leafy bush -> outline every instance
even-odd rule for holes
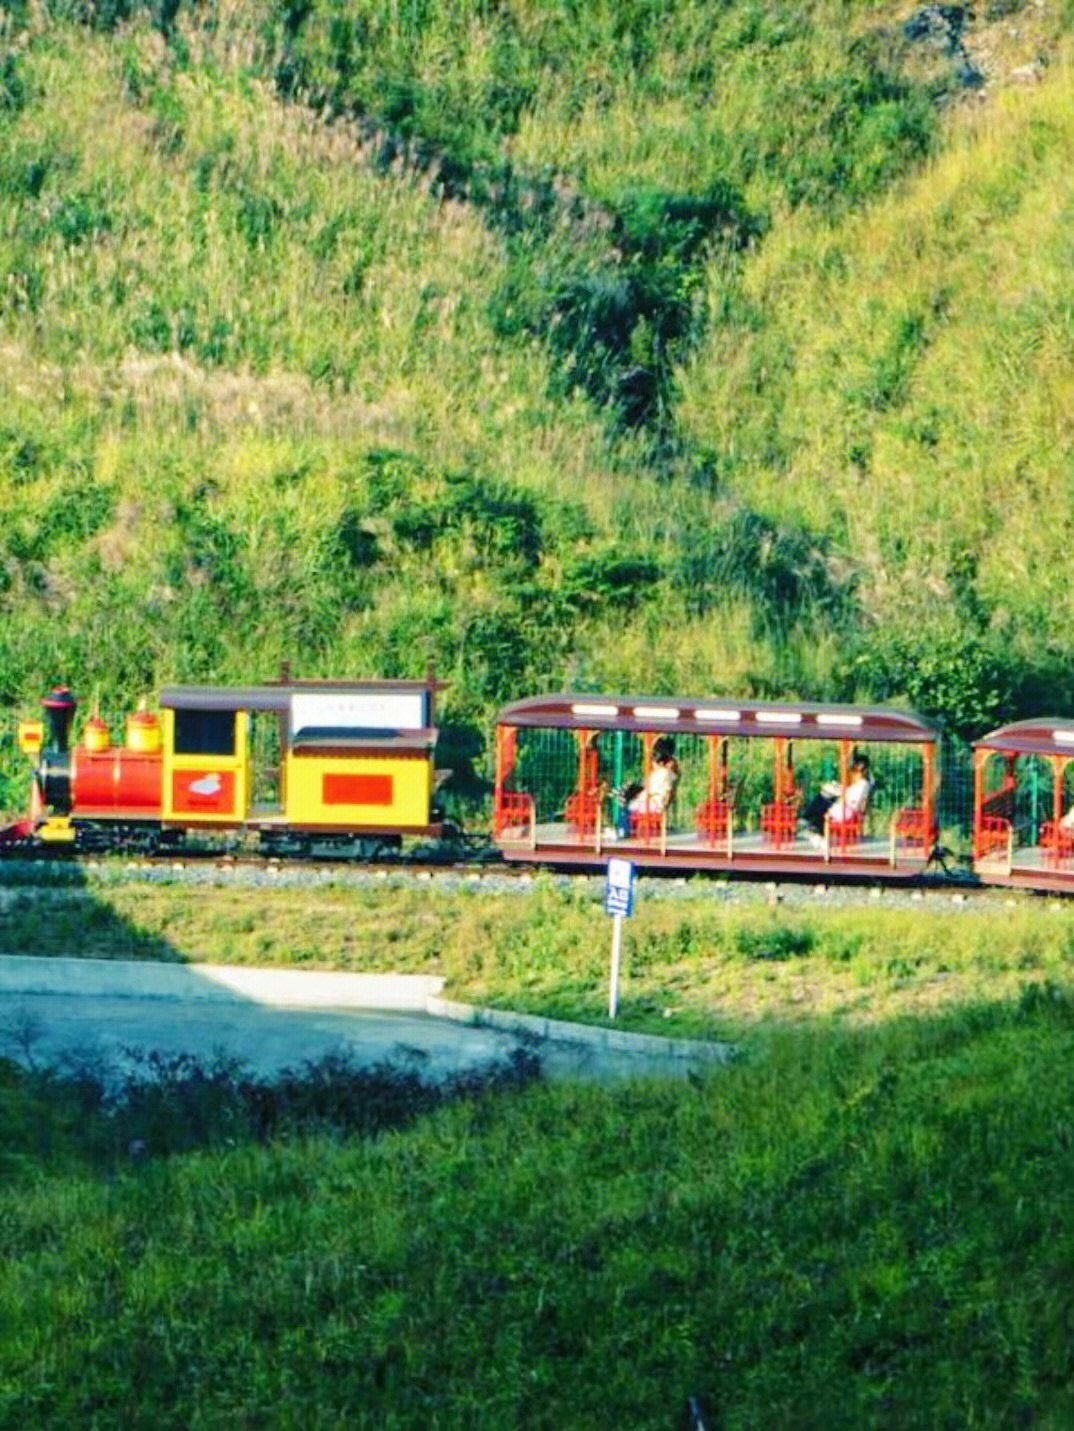
[[[0,55],[0,114],[15,115],[23,108],[26,98],[26,89],[20,70],[18,57],[10,53]]]
[[[556,260],[538,285],[545,290],[527,321],[532,331],[546,338],[560,361],[555,382],[563,392],[578,386],[627,428],[643,427],[667,415],[673,394],[673,372],[699,334],[703,310],[698,301],[705,259],[717,243],[739,248],[762,232],[762,222],[748,211],[741,194],[724,180],[700,194],[675,194],[652,188],[625,191],[612,210],[607,236],[610,250],[561,272]]]
[[[941,722],[954,733],[968,738],[995,727],[1009,697],[1008,677],[999,659],[979,632],[950,618],[927,619],[905,629],[886,627],[869,633],[867,644],[852,657],[846,676],[851,685],[876,700],[904,699],[921,714]]]
[[[629,609],[653,598],[655,587],[663,575],[661,565],[650,556],[631,552],[620,546],[610,550],[588,553],[569,560],[565,565],[558,593],[567,607],[580,611],[606,609]]]
[[[141,14],[147,15],[154,26],[164,34],[169,34],[179,13],[188,0],[47,0],[46,9],[53,18],[60,20],[72,20],[105,32],[111,32],[119,26]]]
[[[62,197],[47,213],[44,228],[46,232],[55,234],[68,247],[85,242],[97,240],[112,228],[112,220],[99,195],[93,192],[76,192]]]
[[[38,509],[26,515],[7,535],[7,549],[15,559],[25,562],[41,562],[60,552],[69,552],[101,529],[115,508],[116,491],[108,485],[85,479],[78,483],[61,488]]]
[[[0,149],[0,191],[13,203],[39,198],[48,176],[57,169],[57,157],[52,150],[23,142],[14,141]]]
[[[130,340],[138,347],[148,352],[161,353],[168,351],[172,344],[172,327],[167,313],[162,303],[155,299],[150,299],[142,304],[133,314],[130,320],[129,331]]]

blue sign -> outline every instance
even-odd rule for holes
[[[635,886],[635,867],[631,861],[621,858],[613,858],[608,860],[604,902],[605,911],[608,915],[627,917],[633,914]]]

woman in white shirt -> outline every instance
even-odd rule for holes
[[[869,761],[865,755],[856,756],[850,770],[850,778],[845,788],[837,782],[831,782],[822,787],[820,792],[813,797],[802,812],[803,821],[817,834],[823,834],[826,817],[830,823],[839,824],[845,823],[864,811],[867,806],[872,787]]]
[[[661,814],[669,807],[678,782],[680,771],[674,752],[674,740],[669,736],[660,738],[654,743],[650,770],[645,781],[628,787],[618,794],[617,834],[624,838],[630,835],[630,815],[644,813]]]

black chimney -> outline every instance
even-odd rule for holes
[[[65,755],[70,749],[70,735],[77,703],[73,694],[67,687],[55,687],[43,701],[43,708],[49,724],[49,738],[47,746],[48,751],[57,755]]]

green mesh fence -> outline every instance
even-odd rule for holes
[[[735,830],[746,833],[759,830],[762,805],[774,799],[776,774],[776,741],[730,737],[726,743],[726,767],[722,762],[719,738],[685,733],[674,737],[675,758],[680,772],[675,796],[668,813],[668,833],[679,834],[694,830],[697,811],[710,797],[714,761],[735,804]],[[519,729],[515,765],[508,783],[510,788],[534,796],[537,825],[564,823],[568,802],[579,786],[580,760],[578,737],[572,730]],[[860,755],[868,757],[873,787],[865,820],[866,838],[887,838],[893,816],[906,809],[922,805],[924,768],[920,746],[860,742],[847,749],[847,764]],[[631,731],[601,731],[588,742],[585,779],[603,787],[605,821],[612,817],[611,791],[645,778],[644,737]],[[803,806],[826,783],[839,780],[842,767],[840,742],[836,740],[787,741],[786,754],[792,764],[794,785]],[[667,739],[665,732],[653,731],[652,736]]]
[[[1038,846],[1041,840],[1041,827],[1054,819],[1055,809],[1056,774],[1054,762],[1043,757],[1019,756],[1015,763],[1016,792],[1014,806],[1014,826],[1016,846]],[[1068,765],[1060,775],[1059,806],[1060,816],[1065,815],[1074,802],[1074,770]]]
[[[937,804],[940,844],[957,857],[968,858],[970,853],[974,795],[974,780],[971,747],[965,742],[953,737],[944,736],[940,750],[940,781]]]
[[[551,729],[523,729],[519,731],[514,769],[508,783],[511,789],[530,794],[534,800],[537,824],[547,824],[563,820],[566,800],[576,787],[578,774],[578,745],[571,731]]]

